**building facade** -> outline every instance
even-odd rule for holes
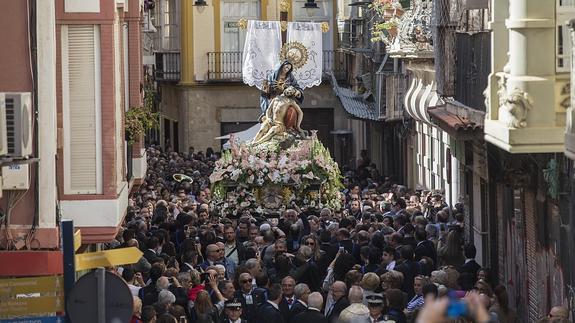
[[[341,42],[337,19],[338,6],[333,1],[316,1],[319,8],[310,16],[303,7],[305,1],[269,1],[265,0],[243,1],[213,0],[201,5],[180,1],[160,0],[147,13],[153,26],[143,36],[149,40],[148,59],[144,58],[145,63],[153,62],[153,75],[157,85],[161,129],[152,140],[166,148],[185,152],[192,146],[198,151],[211,147],[215,150],[220,150],[224,142],[217,137],[245,130],[257,124],[260,113],[259,104],[259,91],[242,83],[243,48],[246,31],[238,26],[239,19],[280,20],[280,7],[287,6],[287,21],[302,21],[327,22],[331,28],[323,34],[323,63],[324,79],[321,85],[305,90],[303,129],[317,129],[319,138],[341,165],[351,165],[368,147],[366,140],[369,129],[363,122],[345,110],[333,86],[348,86],[348,78],[346,58],[339,49]]]
[[[525,320],[533,321],[543,316],[555,305],[570,305],[573,296],[570,289],[572,261],[567,252],[570,240],[567,236],[570,210],[569,186],[561,185],[561,178],[565,178],[570,173],[567,161],[563,154],[564,146],[566,112],[570,105],[569,96],[569,35],[565,23],[574,13],[574,4],[569,1],[544,2],[527,0],[491,1],[492,57],[491,72],[486,92],[487,102],[485,125],[485,139],[489,144],[488,172],[495,190],[492,206],[496,213],[497,223],[490,224],[490,231],[497,232],[499,257],[498,274],[500,281],[509,284],[510,295],[519,314]]]
[[[73,219],[76,228],[81,229],[84,244],[108,242],[114,238],[126,212],[129,190],[141,181],[146,171],[144,150],[139,142],[130,148],[124,136],[124,113],[128,108],[142,106],[141,86],[143,81],[141,47],[141,17],[143,5],[140,1],[70,0],[53,1],[6,1],[1,21],[5,26],[2,30],[3,38],[15,45],[2,52],[0,92],[11,98],[17,94],[18,98],[8,102],[16,108],[24,107],[24,98],[28,98],[34,113],[20,118],[29,117],[32,124],[33,152],[30,156],[38,162],[3,168],[3,178],[14,179],[17,172],[24,173],[29,179],[27,185],[5,186],[3,197],[9,216],[2,230],[0,242],[2,249],[11,251],[2,252],[3,259],[25,256],[29,269],[14,274],[25,275],[46,267],[58,257],[58,253],[26,252],[20,253],[12,250],[58,249],[60,243],[58,229],[60,219]]]

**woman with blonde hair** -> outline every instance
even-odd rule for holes
[[[371,273],[366,273],[363,277],[360,283],[360,286],[363,290],[363,301],[364,305],[368,306],[367,297],[376,294],[378,294],[377,291],[380,287],[380,279],[378,275],[374,273],[370,272]]]
[[[406,307],[406,312],[412,313],[421,308],[424,304],[423,287],[430,283],[429,277],[420,275],[419,275],[414,278],[414,291],[415,295],[408,303]]]
[[[465,260],[462,247],[463,243],[462,242],[463,240],[461,232],[458,230],[451,230],[447,235],[445,244],[442,240],[439,241],[438,248],[438,267],[449,266],[453,266],[456,268],[460,268],[464,264]]]
[[[130,321],[130,323],[141,323],[143,322],[141,318],[142,314],[142,303],[141,299],[137,296],[133,296],[133,312],[132,317]]]
[[[191,312],[191,321],[198,323],[218,323],[218,311],[212,303],[208,291],[203,290],[198,293]]]
[[[385,291],[389,289],[400,289],[403,283],[404,276],[401,272],[393,270],[391,270],[381,275],[380,280],[383,291]]]
[[[301,245],[305,245],[311,248],[313,254],[312,258],[316,263],[320,262],[321,258],[325,255],[325,251],[321,250],[320,246],[320,242],[318,237],[312,234],[304,236],[301,240]]]

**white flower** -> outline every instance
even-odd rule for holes
[[[302,177],[307,178],[312,180],[316,177],[315,176],[311,171],[303,175],[302,176]]]
[[[277,183],[281,180],[281,176],[279,170],[275,170],[274,172],[269,175],[270,179],[275,183]]]
[[[242,173],[242,170],[240,169],[234,169],[231,173],[230,178],[235,181],[236,181]]]
[[[284,168],[286,165],[288,161],[288,159],[286,155],[282,155],[282,156],[279,161],[278,163],[278,167],[280,168]]]

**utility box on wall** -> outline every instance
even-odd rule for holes
[[[2,190],[25,190],[29,189],[29,165],[25,164],[19,164],[21,165],[2,166]]]

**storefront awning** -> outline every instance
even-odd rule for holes
[[[379,121],[379,114],[377,110],[374,102],[370,102],[366,100],[360,95],[354,92],[353,90],[339,86],[335,78],[332,73],[331,78],[331,82],[333,86],[334,93],[339,99],[347,113],[351,115],[356,118],[370,120],[375,121]]]

